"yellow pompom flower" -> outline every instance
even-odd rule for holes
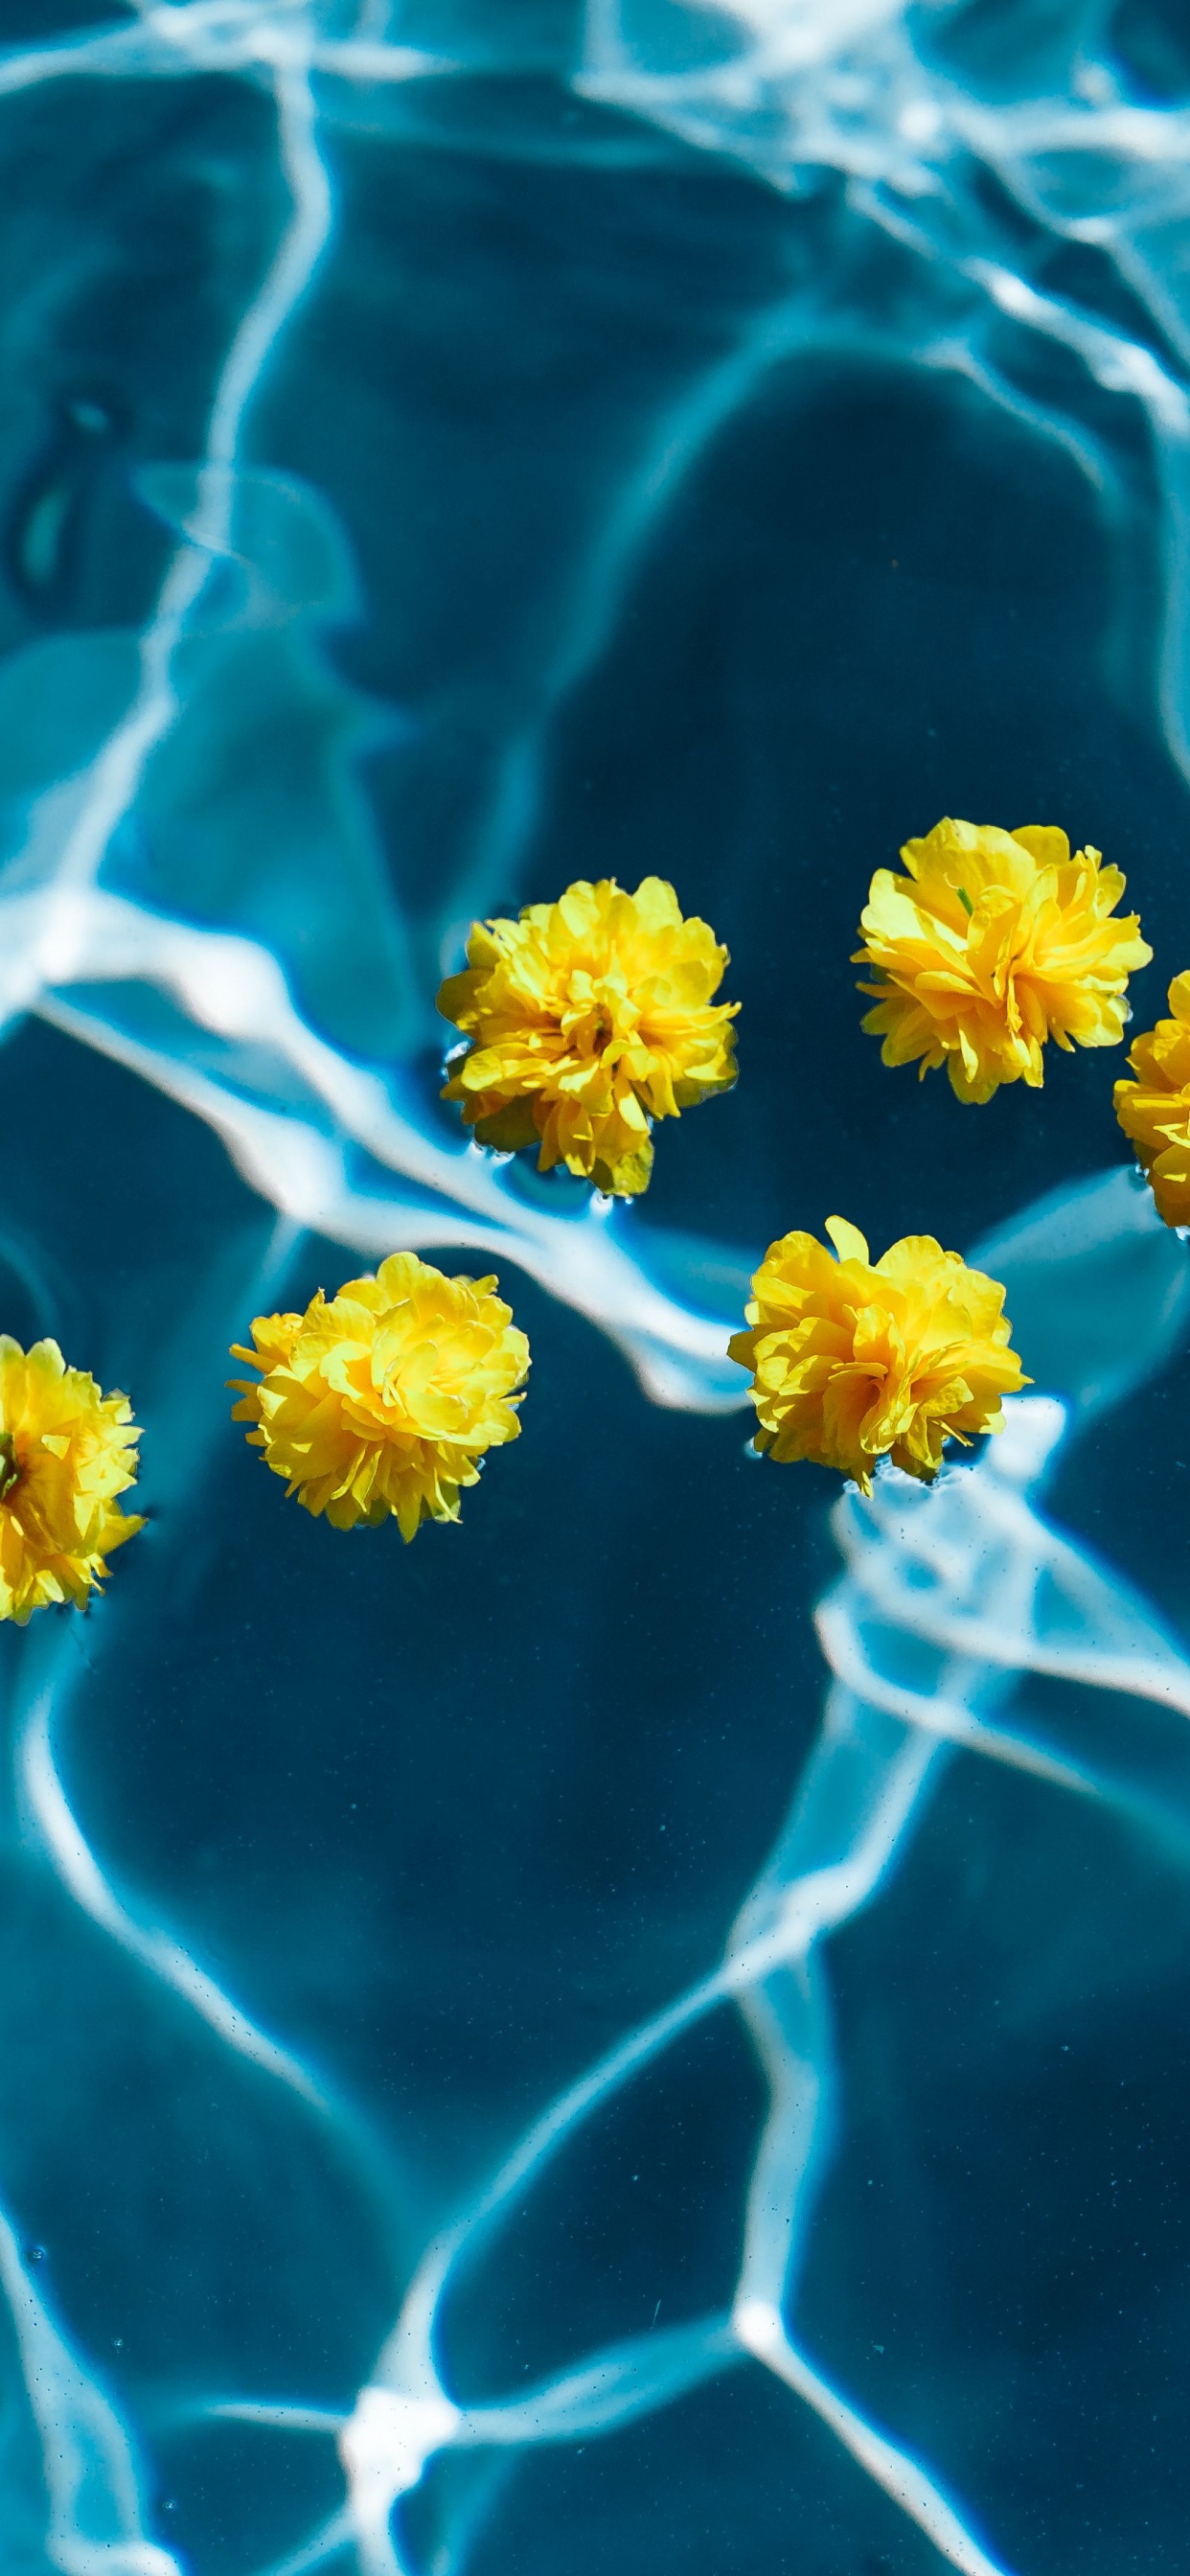
[[[749,1328],[731,1338],[730,1355],[751,1372],[758,1422],[754,1445],[782,1462],[806,1459],[843,1471],[868,1494],[874,1462],[882,1455],[923,1482],[936,1476],[948,1438],[963,1442],[1003,1428],[1001,1397],[1029,1383],[1010,1344],[1011,1325],[1002,1313],[1004,1288],[925,1235],[902,1238],[872,1265],[866,1239],[837,1215],[826,1222],[837,1260],[809,1233],[791,1232],[768,1249],[746,1310]]]
[[[1173,1017],[1158,1021],[1154,1029],[1138,1036],[1130,1048],[1129,1063],[1136,1080],[1121,1079],[1114,1088],[1114,1107],[1119,1124],[1136,1149],[1137,1159],[1148,1178],[1159,1214],[1169,1226],[1190,1225],[1190,973],[1182,973],[1170,984],[1168,998]]]
[[[36,1608],[70,1601],[81,1608],[107,1575],[106,1557],[144,1526],[141,1516],[123,1514],[115,1499],[136,1481],[138,1433],[127,1398],[117,1392],[105,1398],[91,1375],[66,1366],[56,1341],[44,1338],[25,1352],[9,1335],[0,1335],[0,1617],[24,1625]]]
[[[477,1483],[482,1453],[519,1435],[516,1406],[529,1363],[529,1344],[495,1291],[496,1279],[449,1278],[408,1251],[388,1257],[376,1273],[348,1281],[328,1303],[320,1290],[304,1312],[258,1317],[251,1326],[255,1350],[233,1345],[233,1355],[261,1372],[260,1381],[231,1381],[242,1396],[233,1417],[253,1424],[246,1436],[307,1510],[342,1530],[395,1517],[407,1542],[426,1518],[457,1521],[460,1489]]]
[[[572,883],[557,903],[530,905],[518,917],[474,924],[468,944],[468,968],[442,984],[436,1007],[472,1040],[470,1050],[454,1065],[442,1096],[457,1103],[481,1143],[510,1151],[538,1143],[541,1171],[561,1163],[608,1194],[631,1195],[647,1188],[653,1159],[650,1124],[731,1087],[736,1078],[731,1023],[739,1005],[712,1003],[729,958],[705,921],[683,918],[672,886],[648,876],[631,896],[610,880]]]
[[[1003,1082],[1043,1085],[1043,1048],[1051,1036],[1064,1051],[1119,1043],[1127,1016],[1127,976],[1149,962],[1152,951],[1139,934],[1138,916],[1112,918],[1126,879],[1090,846],[1071,855],[1067,834],[1055,827],[1025,826],[1013,832],[947,818],[901,850],[909,876],[877,870],[860,924],[865,944],[854,958],[876,978],[859,986],[878,1000],[862,1027],[884,1038],[883,1060],[892,1066],[920,1059],[922,1074],[946,1063],[953,1090],[963,1102],[984,1103]]]

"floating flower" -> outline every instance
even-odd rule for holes
[[[562,1164],[608,1193],[631,1195],[647,1188],[652,1164],[651,1119],[675,1115],[735,1083],[733,1004],[712,1004],[729,957],[704,921],[683,918],[672,886],[647,876],[631,896],[610,880],[572,884],[557,903],[527,906],[516,921],[503,918],[472,926],[466,970],[442,983],[437,1008],[472,1040],[469,1052],[456,1064],[441,1096],[457,1101],[480,1142],[508,1151],[539,1143],[539,1169]]]
[[[1158,1021],[1154,1029],[1136,1037],[1128,1061],[1137,1081],[1122,1079],[1114,1086],[1114,1107],[1119,1124],[1136,1149],[1137,1157],[1149,1180],[1159,1214],[1169,1226],[1190,1224],[1190,973],[1182,973],[1170,984],[1168,998],[1173,1018]]]
[[[386,1258],[376,1274],[350,1280],[328,1303],[320,1290],[303,1314],[278,1314],[253,1321],[254,1351],[233,1345],[233,1355],[261,1372],[260,1381],[232,1381],[243,1398],[233,1417],[253,1424],[247,1436],[306,1509],[342,1529],[395,1517],[407,1542],[425,1519],[458,1520],[460,1488],[476,1484],[481,1454],[518,1436],[516,1407],[530,1360],[527,1338],[512,1325],[511,1309],[494,1295],[495,1279],[449,1278],[408,1251]]]
[[[1002,1313],[1004,1289],[926,1236],[903,1237],[872,1265],[865,1237],[845,1220],[832,1216],[825,1225],[838,1259],[806,1232],[792,1232],[771,1246],[753,1282],[753,1298],[746,1310],[750,1329],[732,1336],[729,1354],[751,1372],[759,1425],[754,1444],[780,1462],[807,1459],[839,1469],[870,1493],[872,1466],[881,1454],[924,1482],[935,1477],[948,1438],[963,1442],[1003,1428],[1001,1397],[1028,1383],[1010,1346],[1011,1326]]]
[[[26,1354],[13,1338],[0,1334],[0,1617],[25,1625],[35,1608],[70,1601],[81,1608],[107,1574],[106,1556],[143,1527],[142,1517],[123,1514],[114,1499],[136,1482],[138,1431],[127,1399],[119,1392],[105,1398],[90,1374],[66,1367],[56,1341],[40,1340]]]
[[[1063,1050],[1118,1044],[1124,1032],[1127,976],[1149,962],[1152,951],[1139,935],[1139,917],[1112,918],[1126,881],[1092,846],[1071,856],[1067,835],[1055,827],[1025,826],[1014,832],[944,818],[926,838],[908,841],[901,853],[910,875],[877,870],[860,924],[866,943],[854,957],[877,979],[859,988],[877,998],[862,1027],[884,1037],[883,1060],[891,1066],[921,1059],[921,1074],[946,1063],[953,1089],[964,1102],[985,1103],[1000,1084],[1023,1079],[1031,1088],[1043,1085],[1043,1048],[1051,1035]]]

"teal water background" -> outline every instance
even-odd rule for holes
[[[1110,1113],[1118,1056],[1079,1054],[976,1112],[878,1061],[848,963],[870,872],[943,814],[1059,823],[1124,868],[1156,960],[1132,986],[1140,1027],[1190,960],[1190,41],[1174,0],[627,0],[101,7],[2,0],[0,276],[0,1326],[44,1333],[135,1401],[148,1523],[95,1608],[0,1638],[5,1747],[0,1879],[0,2560],[16,2576],[292,2576],[319,2565],[369,2576],[1117,2576],[1184,2565],[1190,2380],[1190,1457],[1187,1247],[1157,1223]],[[735,1093],[661,1133],[648,1202],[626,1210],[468,1150],[437,1094],[445,1034],[432,1003],[474,917],[551,895],[575,875],[664,873],[731,947],[742,1075]],[[521,1441],[494,1459],[455,1530],[339,1536],[289,1506],[228,1419],[226,1344],[401,1244],[500,1279],[534,1348]],[[764,1244],[839,1209],[873,1239],[927,1229],[996,1269],[1034,1385],[1001,1441],[925,1493],[889,1476],[866,1507],[818,1471],[757,1465],[727,1340]]]

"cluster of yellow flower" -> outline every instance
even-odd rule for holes
[[[476,1483],[483,1453],[518,1436],[516,1408],[529,1364],[529,1344],[495,1291],[496,1279],[447,1278],[411,1252],[390,1255],[376,1274],[349,1281],[328,1304],[320,1291],[304,1312],[257,1318],[252,1327],[255,1350],[233,1346],[233,1355],[261,1372],[259,1380],[233,1381],[243,1399],[233,1414],[253,1424],[247,1436],[310,1512],[344,1529],[394,1516],[407,1542],[425,1519],[458,1520],[458,1489]]]
[[[1014,832],[945,819],[925,839],[908,841],[901,853],[909,875],[877,871],[861,921],[865,944],[855,956],[874,978],[860,989],[877,997],[862,1026],[884,1037],[883,1058],[890,1066],[919,1060],[922,1074],[945,1063],[955,1092],[965,1102],[986,1103],[1000,1085],[1021,1079],[1034,1089],[1043,1085],[1043,1047],[1051,1036],[1063,1050],[1118,1044],[1124,1031],[1127,977],[1152,959],[1135,916],[1112,918],[1126,881],[1091,847],[1071,855],[1067,835],[1056,828],[1024,827]]]
[[[1043,1048],[1051,1035],[1064,1050],[1118,1044],[1128,1017],[1127,978],[1153,958],[1136,916],[1114,917],[1126,880],[1092,847],[1071,854],[1065,832],[1026,826],[1012,833],[948,819],[901,850],[908,876],[877,871],[861,922],[865,943],[855,956],[875,980],[860,986],[877,1001],[862,1026],[884,1038],[883,1058],[890,1066],[918,1060],[922,1074],[945,1063],[955,1092],[965,1102],[985,1103],[1002,1083],[1043,1084]],[[1190,1225],[1190,974],[1182,973],[1169,986],[1170,1017],[1133,1041],[1128,1061],[1136,1080],[1120,1079],[1114,1087],[1115,1115],[1150,1183],[1158,1212],[1169,1226]]]
[[[104,1398],[91,1375],[66,1367],[56,1342],[43,1339],[26,1354],[10,1336],[0,1336],[0,1617],[24,1625],[36,1607],[72,1601],[81,1608],[106,1572],[105,1557],[144,1526],[139,1516],[123,1514],[115,1498],[135,1482],[138,1433],[127,1401],[120,1393]]]
[[[729,959],[705,922],[683,918],[672,886],[649,876],[631,897],[610,881],[572,884],[556,904],[527,906],[519,918],[474,925],[468,945],[468,968],[440,987],[437,1008],[472,1041],[444,1089],[483,1144],[510,1151],[537,1144],[543,1172],[560,1163],[607,1194],[633,1195],[648,1187],[653,1158],[649,1119],[673,1116],[735,1083],[733,1020],[740,1006],[712,1002]]]
[[[481,1143],[508,1153],[536,1145],[542,1171],[560,1164],[609,1195],[634,1196],[649,1186],[653,1127],[735,1083],[733,1004],[714,1001],[729,957],[704,921],[683,918],[672,886],[650,876],[630,896],[611,881],[572,884],[557,902],[473,927],[466,970],[442,984],[437,1006],[465,1037],[444,1090]],[[1116,1045],[1124,1033],[1128,976],[1152,958],[1135,916],[1117,917],[1125,879],[1049,826],[1004,831],[948,819],[901,851],[908,875],[877,871],[861,921],[868,1030],[882,1037],[884,1062],[946,1069],[960,1101],[985,1104],[1002,1083],[1042,1084],[1044,1045]],[[304,1310],[258,1318],[233,1355],[257,1374],[233,1381],[248,1438],[306,1509],[342,1529],[394,1519],[407,1542],[425,1519],[453,1520],[487,1450],[515,1439],[530,1350],[491,1279],[449,1278],[407,1251]],[[928,1236],[905,1236],[873,1263],[863,1234],[837,1215],[825,1220],[833,1251],[799,1230],[769,1247],[729,1354],[750,1372],[758,1449],[781,1461],[811,1459],[852,1476],[866,1492],[880,1457],[929,1482],[946,1447],[1002,1428],[1001,1397],[1026,1385],[999,1286]],[[115,1501],[135,1481],[138,1432],[123,1395],[106,1396],[47,1339],[26,1353],[0,1335],[0,1617],[24,1623],[38,1605],[85,1601],[106,1573],[106,1556],[144,1525]],[[1171,1018],[1136,1040],[1114,1103],[1168,1225],[1190,1223],[1190,973],[1170,986]]]

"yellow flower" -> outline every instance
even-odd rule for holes
[[[512,1325],[511,1309],[494,1295],[495,1279],[449,1278],[408,1251],[384,1260],[377,1273],[350,1280],[328,1304],[319,1290],[305,1312],[256,1318],[252,1326],[255,1351],[233,1345],[233,1355],[262,1372],[261,1381],[231,1381],[243,1396],[233,1415],[254,1425],[247,1436],[306,1509],[342,1529],[395,1517],[407,1542],[425,1519],[458,1520],[458,1489],[477,1483],[481,1453],[519,1435],[515,1405],[530,1362],[527,1338]]]
[[[562,1163],[609,1194],[631,1195],[647,1188],[652,1164],[651,1118],[676,1115],[735,1082],[733,1018],[739,1005],[712,1003],[729,958],[704,921],[683,919],[672,886],[648,876],[631,896],[610,880],[573,883],[557,903],[527,906],[516,921],[500,919],[472,926],[467,970],[443,982],[436,1006],[473,1041],[470,1050],[455,1066],[441,1096],[458,1102],[481,1143],[513,1151],[539,1142],[539,1169]]]
[[[54,1340],[40,1340],[26,1354],[12,1337],[0,1334],[0,1617],[24,1625],[35,1608],[70,1600],[81,1608],[108,1572],[104,1558],[143,1527],[142,1517],[122,1513],[114,1498],[135,1483],[139,1434],[127,1399],[119,1392],[105,1398],[89,1373],[67,1368]]]
[[[760,1421],[754,1444],[780,1462],[807,1459],[842,1470],[870,1493],[872,1464],[882,1454],[922,1481],[933,1480],[949,1437],[963,1441],[1004,1428],[1000,1397],[1028,1383],[1010,1346],[1011,1326],[1002,1313],[1004,1289],[926,1236],[901,1238],[873,1266],[865,1237],[844,1219],[831,1217],[826,1226],[837,1260],[810,1234],[794,1231],[771,1246],[753,1282],[754,1295],[746,1310],[750,1329],[732,1337],[729,1354],[753,1374],[752,1394]]]
[[[921,1058],[921,1074],[946,1062],[953,1089],[964,1102],[985,1103],[1000,1084],[1022,1079],[1033,1088],[1044,1083],[1042,1049],[1051,1035],[1063,1050],[1116,1044],[1124,1032],[1127,976],[1149,962],[1152,951],[1139,935],[1139,917],[1111,918],[1126,881],[1092,846],[1071,856],[1067,835],[1057,827],[1025,826],[1014,832],[944,818],[925,839],[909,840],[901,852],[909,877],[877,870],[860,924],[866,943],[854,957],[878,979],[859,988],[878,997],[862,1027],[884,1037],[883,1060],[892,1066]]]
[[[1169,1226],[1190,1224],[1190,973],[1182,973],[1170,984],[1168,998],[1173,1018],[1159,1021],[1152,1031],[1139,1035],[1132,1044],[1128,1062],[1138,1081],[1119,1080],[1114,1089],[1114,1107],[1119,1124],[1136,1148],[1137,1158],[1148,1177],[1159,1214]]]

